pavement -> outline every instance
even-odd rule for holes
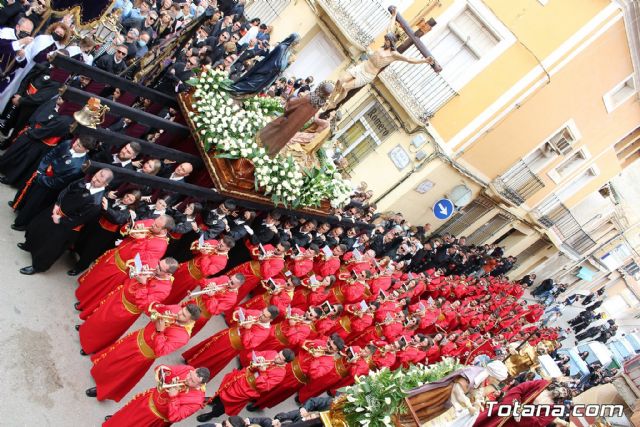
[[[0,402],[0,425],[7,427],[36,426],[76,426],[81,427],[100,426],[106,415],[112,414],[127,403],[135,394],[155,386],[152,370],[148,371],[142,381],[119,403],[108,401],[100,402],[85,395],[85,390],[95,385],[90,373],[91,363],[89,357],[80,355],[78,334],[73,327],[80,322],[73,306],[75,302],[74,291],[77,285],[75,278],[67,276],[66,271],[74,265],[71,256],[67,253],[47,272],[29,276],[20,275],[19,268],[32,264],[30,254],[16,247],[17,243],[24,241],[24,233],[10,230],[15,215],[5,202],[13,198],[15,191],[0,184],[0,223],[6,232],[0,234],[0,246],[2,253],[0,260],[0,301],[4,301],[0,310],[0,371],[2,375],[2,398]],[[171,355],[158,359],[154,365],[183,363],[180,353],[227,326],[218,315],[211,320],[189,345]],[[266,412],[242,412],[240,416],[272,416],[279,412],[292,410],[297,407],[292,397]],[[207,396],[213,395],[225,374],[237,366],[234,360],[207,385]],[[174,426],[195,426],[199,424],[194,415]],[[149,320],[143,315],[130,330],[142,328]]]

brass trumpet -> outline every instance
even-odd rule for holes
[[[252,360],[249,365],[249,369],[258,370],[265,369],[275,365],[275,361],[273,360],[268,360],[266,359],[262,356],[258,356],[253,359]]]
[[[153,277],[156,273],[155,269],[151,269],[147,264],[143,265],[142,270],[138,272],[136,268],[134,260],[128,260],[125,264],[129,270],[129,278],[141,277],[145,277],[149,278]]]
[[[216,247],[215,246],[205,242],[203,245],[200,245],[200,242],[197,240],[191,243],[190,250],[193,251],[198,251],[204,254],[210,255],[211,254],[217,254],[218,252]]]
[[[218,286],[214,284],[209,284],[209,285],[199,291],[192,291],[188,293],[189,298],[190,297],[194,297],[202,295],[208,295],[210,296],[219,294],[224,292],[228,290],[228,286]]]
[[[287,320],[293,320],[301,323],[308,324],[310,324],[309,325],[313,323],[312,321],[303,316],[292,314],[288,314],[285,316]]]
[[[163,313],[160,312],[153,307],[158,303],[153,301],[150,305],[148,310],[151,321],[156,321],[161,319],[164,320],[166,324],[170,325],[176,323],[177,319],[177,314],[172,313],[171,311],[167,310]]]
[[[166,391],[173,388],[179,388],[181,392],[189,388],[185,380],[180,380],[176,377],[169,383],[166,382],[166,377],[167,373],[170,373],[170,370],[162,366],[160,366],[157,370],[155,375],[157,384],[156,388],[160,392]]]
[[[132,226],[131,225],[127,226],[123,235],[123,237],[127,235],[135,239],[139,239],[151,236],[152,233],[150,228],[146,227],[141,224]]]
[[[244,320],[243,321],[239,321],[238,319],[238,315],[239,311],[234,311],[232,315],[232,320],[233,320],[238,323],[239,326],[243,327],[248,326],[252,326],[260,322],[259,318],[252,316],[246,316]]]
[[[326,348],[322,347],[309,347],[309,346],[308,342],[304,342],[302,346],[301,347],[315,358],[329,355],[333,355],[333,352],[332,352]]]

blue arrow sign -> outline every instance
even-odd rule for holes
[[[448,219],[452,215],[454,211],[454,204],[448,199],[444,198],[439,200],[434,204],[433,208],[433,212],[436,218],[442,220]]]

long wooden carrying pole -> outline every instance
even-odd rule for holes
[[[122,146],[130,142],[136,142],[140,144],[142,148],[142,153],[146,156],[171,160],[178,162],[190,162],[195,168],[203,167],[203,160],[198,156],[136,138],[101,128],[91,128],[80,125],[79,124],[73,132],[74,135],[87,135],[92,137],[104,144],[117,147]]]
[[[214,201],[233,200],[238,206],[253,210],[266,211],[270,211],[274,209],[273,205],[265,203],[259,203],[223,195],[214,190],[180,181],[176,181],[165,178],[149,175],[111,165],[92,161],[88,161],[88,172],[94,172],[100,169],[106,168],[112,170],[116,176],[134,184],[147,185],[151,187],[177,193],[204,201]],[[360,222],[342,221],[338,217],[331,215],[318,215],[302,213],[296,211],[283,208],[276,208],[286,216],[300,217],[322,221],[348,228],[349,227],[357,227],[361,229],[372,229],[374,225]]]

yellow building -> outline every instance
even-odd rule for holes
[[[498,243],[506,247],[506,253],[519,257],[515,277],[535,269],[543,274],[574,275],[581,266],[594,269],[596,282],[610,273],[611,268],[599,259],[613,239],[624,238],[632,229],[618,205],[609,182],[640,156],[640,107],[637,88],[640,81],[640,4],[635,0],[298,0],[262,0],[248,5],[247,15],[264,17],[274,28],[272,40],[279,40],[296,31],[302,36],[295,63],[286,71],[289,76],[331,79],[381,45],[390,17],[387,8],[393,4],[414,29],[443,69],[437,74],[428,64],[414,65],[396,62],[383,71],[373,83],[359,91],[340,109],[345,114],[332,134],[339,153],[348,160],[353,181],[366,181],[376,194],[379,210],[401,211],[413,224],[430,223],[434,230],[468,236],[470,243]],[[460,208],[447,221],[434,217],[434,203],[445,196]],[[403,54],[419,58],[418,50],[411,46]]]

